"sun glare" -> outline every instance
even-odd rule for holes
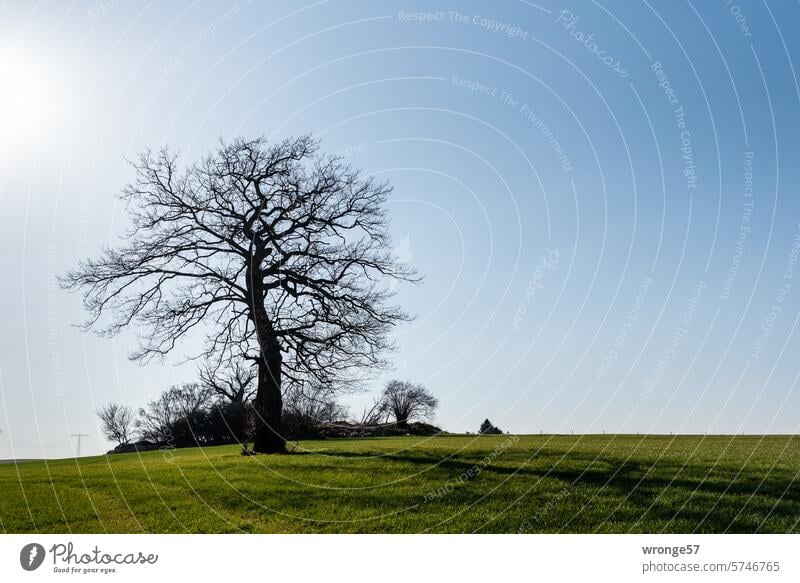
[[[20,59],[10,55],[0,55],[0,139],[6,146],[18,143],[36,135],[43,129],[51,111],[50,105],[53,99],[48,81],[48,76],[45,69],[41,64],[29,59]]]

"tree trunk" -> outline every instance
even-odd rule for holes
[[[266,296],[262,286],[264,276],[259,267],[266,253],[262,248],[255,251],[248,268],[248,292],[252,302],[250,317],[253,322],[260,351],[258,362],[258,382],[254,405],[256,419],[255,424],[254,451],[260,453],[285,453],[286,449],[281,420],[282,414],[281,370],[282,364],[281,345],[276,336],[264,304]]]
[[[286,453],[285,439],[282,428],[281,419],[282,414],[281,369],[282,359],[279,346],[271,346],[262,350],[262,354],[258,362],[258,382],[257,391],[254,402],[256,418],[255,425],[254,451],[261,453]]]

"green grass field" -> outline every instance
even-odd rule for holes
[[[800,437],[776,436],[542,436],[473,436],[411,437],[299,442],[293,455],[243,457],[235,446],[153,452],[42,462],[0,464],[0,529],[6,532],[126,532],[362,532],[395,533],[442,532],[800,532]]]

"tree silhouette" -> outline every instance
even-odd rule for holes
[[[502,434],[502,430],[493,425],[491,421],[487,417],[482,423],[479,429],[478,433],[481,434],[493,435],[494,434]]]
[[[170,446],[186,447],[196,443],[196,436],[205,416],[212,406],[213,389],[198,383],[185,383],[181,385],[175,385],[164,391],[157,399],[149,401],[146,407],[140,408],[136,424],[139,434],[143,439],[158,443],[165,443]]]
[[[132,407],[114,403],[108,403],[100,408],[96,413],[101,420],[102,430],[107,439],[117,442],[118,445],[124,445],[129,443],[133,434],[133,429],[135,418]]]
[[[63,287],[81,290],[90,316],[85,326],[111,336],[132,324],[138,328],[140,344],[130,357],[142,361],[165,357],[188,332],[200,328],[206,337],[203,350],[191,357],[213,362],[213,371],[242,359],[254,362],[258,372],[254,407],[257,415],[254,451],[283,453],[286,444],[281,431],[282,389],[287,384],[314,382],[333,386],[362,378],[364,369],[385,366],[384,351],[393,347],[388,335],[392,326],[408,317],[400,308],[387,304],[393,293],[381,280],[416,281],[414,270],[398,262],[392,253],[384,205],[391,186],[362,175],[339,157],[317,155],[318,145],[310,136],[301,136],[270,145],[264,138],[224,143],[205,159],[181,171],[177,156],[165,149],[139,155],[134,182],[122,191],[132,223],[122,246],[104,250],[100,258],[85,261],[61,278]]]
[[[382,396],[386,411],[394,416],[398,426],[406,426],[410,420],[430,418],[434,413],[438,405],[438,401],[423,385],[395,380],[388,382]]]

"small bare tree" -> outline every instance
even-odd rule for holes
[[[185,417],[189,417],[197,413],[210,407],[213,395],[213,390],[199,383],[185,383],[181,385],[172,387],[166,392],[176,411]]]
[[[162,393],[159,398],[149,402],[147,407],[140,409],[136,425],[142,438],[159,443],[173,441],[179,438],[186,442],[185,435],[193,433],[192,424],[197,420],[198,416],[208,410],[212,405],[211,401],[213,393],[211,389],[198,383],[184,383],[186,384],[171,387]]]
[[[428,419],[432,417],[438,405],[438,400],[422,385],[392,379],[387,385],[383,393],[383,399],[386,409],[395,419],[398,426],[406,426],[410,420],[419,419]]]
[[[385,399],[381,396],[374,399],[370,405],[364,407],[358,421],[359,424],[368,426],[373,425],[380,425],[385,421],[389,413]]]
[[[98,409],[97,414],[101,421],[102,430],[107,439],[114,441],[120,445],[128,444],[132,438],[135,418],[133,410],[131,407],[115,403],[110,403]]]
[[[161,394],[159,398],[148,402],[147,406],[139,409],[139,415],[136,421],[136,428],[140,438],[157,443],[170,441],[173,437],[174,428],[181,418],[180,412],[173,404],[168,392]]]
[[[287,384],[317,382],[329,387],[346,376],[355,379],[386,364],[382,353],[394,347],[388,334],[395,324],[408,318],[400,308],[390,304],[392,280],[416,281],[416,274],[392,253],[385,204],[391,186],[357,171],[338,156],[317,156],[317,143],[307,135],[272,144],[263,139],[239,140],[224,144],[207,158],[182,170],[177,156],[166,150],[144,153],[135,164],[136,180],[122,191],[132,224],[120,247],[106,249],[99,258],[86,261],[60,279],[64,288],[82,290],[89,317],[86,326],[112,336],[133,323],[140,331],[140,346],[130,357],[143,361],[165,357],[185,335],[200,327],[205,333],[206,345],[199,357],[223,365],[243,359],[252,361],[259,371],[253,404],[256,415],[255,452],[285,452],[285,439],[281,431],[282,391]]]
[[[347,409],[336,401],[336,389],[318,384],[311,384],[307,386],[293,385],[284,394],[284,422],[287,427],[287,431],[296,435],[309,434],[314,434],[321,425],[343,420],[347,417]]]

